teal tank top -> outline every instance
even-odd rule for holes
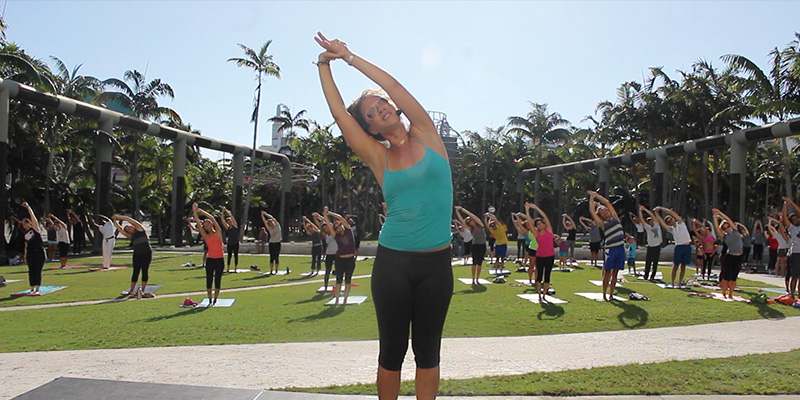
[[[425,154],[419,162],[407,168],[396,171],[389,171],[385,164],[382,192],[387,205],[387,216],[379,237],[379,244],[392,250],[417,252],[437,249],[450,244],[452,236],[450,224],[453,208],[453,187],[450,166],[447,160],[415,138],[411,138],[425,147]]]

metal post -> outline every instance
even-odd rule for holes
[[[650,204],[651,208],[656,205],[661,206],[666,206],[666,190],[665,192],[667,165],[668,159],[666,154],[656,154],[655,161],[655,171],[653,175],[652,184],[654,188],[654,204]]]
[[[286,222],[286,193],[290,192],[292,187],[291,177],[292,178],[291,164],[287,161],[283,163],[283,166],[281,176],[281,194],[280,217],[280,221],[282,228],[283,240],[288,240],[288,225]]]
[[[99,122],[100,130],[106,133],[98,133],[95,139],[96,159],[95,206],[95,213],[110,217],[113,213],[110,202],[109,196],[111,189],[112,148],[109,139],[106,135],[110,135],[113,131],[114,125],[112,119],[104,119]],[[93,246],[93,252],[101,253],[102,245],[102,235],[95,235],[95,240]]]
[[[243,214],[244,212],[242,203],[243,189],[244,153],[241,151],[236,151],[233,155],[232,159],[233,177],[233,186],[231,211],[237,223],[241,223]],[[242,235],[245,233],[244,226],[239,234]]]
[[[730,164],[729,168],[730,172],[730,180],[731,188],[730,201],[728,207],[728,215],[736,221],[744,221],[745,211],[745,201],[744,203],[746,184],[746,149],[743,136],[734,134],[731,138],[730,143]]]
[[[610,173],[608,164],[605,159],[600,161],[598,170],[599,184],[599,193],[604,197],[608,198],[609,194],[610,184]]]
[[[564,191],[563,170],[558,170],[554,172],[553,179],[553,187],[556,194],[556,212],[555,216],[552,220],[555,226],[555,231],[559,234],[561,234],[563,227],[561,223],[561,216],[564,212],[563,197]]]
[[[182,245],[182,242],[185,225],[184,220],[184,208],[186,201],[185,172],[186,174],[186,154],[187,140],[183,137],[179,137],[173,143],[173,179],[172,202],[172,221],[171,240],[173,245],[177,247]]]

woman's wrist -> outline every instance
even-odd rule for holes
[[[352,66],[353,61],[355,57],[355,54],[351,52],[350,51],[349,55],[342,57],[342,58],[348,65]]]

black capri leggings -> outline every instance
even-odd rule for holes
[[[270,242],[269,244],[270,264],[279,264],[279,259],[281,247],[281,243],[279,242]]]
[[[550,283],[552,269],[554,264],[554,256],[544,257],[540,257],[536,256],[536,281],[539,282]]]
[[[481,265],[484,261],[486,253],[486,244],[475,244],[473,243],[471,247],[471,253],[473,260],[473,265]]]
[[[324,277],[324,284],[326,288],[328,286],[330,274],[335,260],[336,256],[332,254],[326,254],[325,259],[325,269],[326,269]]]
[[[131,281],[136,283],[138,280],[139,274],[141,271],[142,282],[147,282],[149,279],[149,268],[152,258],[152,251],[148,249],[149,250],[143,251],[134,251],[132,256],[133,270]]]
[[[342,282],[349,285],[351,283],[352,277],[355,267],[355,262],[356,260],[355,256],[346,258],[337,256],[335,259],[335,270],[336,282],[337,286],[342,284]]]
[[[240,245],[238,241],[234,243],[229,242],[227,246],[228,257],[227,258],[227,265],[230,266],[232,256],[233,256],[235,261],[235,265],[238,266],[239,250]]]
[[[206,273],[206,288],[211,290],[212,286],[212,280],[215,289],[220,289],[223,272],[225,264],[224,263],[224,258],[207,258],[205,267]]]
[[[722,272],[721,280],[732,281],[737,281],[738,275],[740,271],[742,263],[743,258],[741,254],[735,255],[727,254],[724,259],[724,266]]]
[[[37,252],[32,251],[31,253],[37,253],[35,254],[28,254],[26,261],[28,268],[29,286],[37,286],[41,285],[42,279],[42,273],[43,267],[45,263],[45,259],[44,250],[40,250]]]
[[[380,344],[379,365],[386,370],[397,371],[401,369],[408,345],[409,325],[411,326],[412,346],[418,368],[433,368],[439,365],[442,332],[453,290],[453,275],[450,260],[450,249],[427,253],[406,252],[391,250],[379,245],[373,268],[371,287],[378,325]]]

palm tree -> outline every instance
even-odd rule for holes
[[[127,70],[123,76],[125,81],[114,78],[104,80],[101,84],[120,90],[103,92],[95,98],[95,103],[103,103],[121,108],[126,113],[145,120],[155,120],[170,119],[180,124],[181,119],[177,112],[170,108],[158,105],[158,98],[166,96],[170,99],[174,99],[174,92],[170,86],[159,79],[154,79],[148,82],[143,74],[135,70]],[[134,133],[130,135],[132,150],[129,162],[129,168],[132,179],[133,205],[132,214],[134,218],[140,213],[139,176],[138,166],[139,160],[139,148],[140,134]]]
[[[293,116],[288,106],[281,104],[280,107],[280,111],[278,116],[268,119],[268,121],[279,124],[278,128],[278,132],[289,131],[287,138],[290,143],[296,136],[295,128],[300,128],[308,132],[309,132],[310,121],[303,117],[307,110],[301,110]],[[282,147],[279,151],[282,152],[289,150]]]
[[[798,82],[797,71],[798,60],[797,49],[790,44],[783,52],[775,48],[770,51],[771,61],[771,68],[768,74],[746,57],[734,54],[727,54],[721,57],[723,61],[728,63],[733,73],[741,73],[744,79],[739,82],[745,97],[745,106],[752,108],[752,114],[766,124],[772,118],[783,120],[789,116],[800,114],[800,98],[797,94],[796,82]],[[792,192],[790,156],[786,138],[780,139],[783,156],[784,178],[785,195],[792,198]],[[800,41],[800,36],[796,35]]]
[[[508,118],[508,125],[512,127],[508,132],[510,134],[519,134],[531,140],[535,150],[535,165],[536,169],[535,173],[534,202],[539,203],[539,187],[541,186],[540,171],[543,148],[546,144],[550,144],[560,139],[566,139],[569,135],[569,131],[560,127],[570,125],[569,121],[565,119],[557,112],[549,112],[547,103],[541,104],[530,102],[532,109],[525,117],[517,116],[512,116]]]
[[[249,47],[242,44],[237,45],[246,53],[244,58],[236,57],[228,59],[229,62],[234,62],[237,66],[249,68],[256,72],[256,79],[257,83],[255,91],[255,102],[251,120],[254,124],[253,143],[253,149],[251,155],[251,169],[248,181],[248,185],[246,202],[243,219],[242,226],[247,226],[250,203],[252,196],[252,185],[255,173],[255,157],[257,146],[258,121],[263,80],[265,76],[272,76],[280,78],[280,67],[272,60],[273,56],[267,54],[268,48],[273,40],[267,40],[258,52]],[[243,235],[246,229],[241,229]]]

